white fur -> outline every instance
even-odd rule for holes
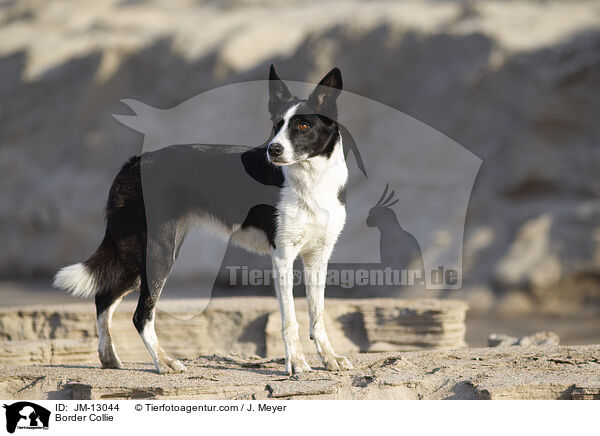
[[[310,283],[307,279],[307,293],[311,323],[311,335],[315,340],[316,347],[327,369],[347,369],[351,367],[348,360],[334,354],[323,325],[325,275],[328,261],[336,241],[344,225],[346,216],[345,208],[338,199],[339,190],[347,183],[348,174],[340,135],[330,158],[319,156],[283,167],[285,182],[278,206],[278,216],[276,240],[276,249],[273,254],[273,265],[276,276],[275,282],[282,318],[282,334],[286,351],[286,369],[288,373],[301,372],[310,369],[303,355],[298,335],[298,326],[295,315],[292,291],[293,284],[291,272],[294,260],[298,255],[302,255],[304,261],[306,275],[317,273],[317,281]]]
[[[231,241],[237,245],[250,251],[260,254],[270,254],[271,248],[269,241],[265,232],[259,229],[253,227],[249,227],[242,229],[241,225],[236,231],[231,234]]]
[[[277,239],[278,245],[289,246],[297,246],[299,254],[315,246],[333,247],[345,223],[346,214],[344,205],[340,204],[338,197],[339,190],[347,183],[348,173],[344,158],[341,137],[337,142],[330,158],[319,156],[291,165],[283,167],[285,178],[285,184],[281,192],[280,202],[278,206],[279,213]]]
[[[97,318],[97,327],[99,339],[98,350],[101,361],[109,363],[113,366],[120,367],[121,363],[117,355],[111,335],[111,325],[113,313],[123,297],[121,297],[114,302],[111,306],[100,314]]]
[[[78,263],[73,265],[62,268],[56,275],[53,282],[54,287],[59,288],[71,293],[72,295],[82,297],[89,297],[95,295],[98,291],[96,280],[92,273],[87,268],[84,264]]]
[[[228,226],[218,218],[206,213],[198,214],[187,217],[187,224],[185,228],[185,231],[192,227],[199,227],[220,239],[227,240],[231,234],[235,229]]]
[[[154,323],[154,312],[151,318],[144,326],[142,331],[140,335],[145,345],[149,351],[152,357],[157,368],[159,367],[159,344],[158,339],[155,332]]]
[[[295,162],[296,158],[294,152],[294,148],[290,140],[289,135],[289,130],[288,128],[291,117],[295,114],[299,104],[296,104],[287,110],[283,118],[284,123],[283,124],[275,136],[274,136],[269,145],[272,143],[278,143],[282,145],[283,149],[283,154],[278,158],[282,161],[287,163],[291,163]]]
[[[205,213],[188,217],[184,232],[193,227],[199,227],[218,238],[227,241],[231,240],[235,244],[252,252],[260,254],[270,254],[271,247],[265,232],[259,229],[253,227],[241,228],[241,224],[236,224],[230,227],[217,218]]]
[[[178,360],[169,357],[160,346],[155,330],[155,313],[153,312],[150,320],[148,320],[144,326],[140,335],[146,347],[152,356],[155,366],[159,373],[178,373],[186,371],[186,367]]]

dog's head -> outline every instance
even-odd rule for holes
[[[269,161],[276,165],[289,165],[319,156],[329,157],[333,151],[335,145],[339,138],[339,131],[337,121],[337,99],[342,89],[342,79],[340,70],[336,68],[332,69],[321,81],[305,101],[292,95],[288,88],[278,76],[273,65],[271,65],[269,80],[269,110],[273,124],[273,137],[269,144],[267,151]]]

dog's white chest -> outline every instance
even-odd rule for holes
[[[333,247],[344,225],[346,216],[345,208],[339,199],[341,190],[345,186],[347,178],[347,170],[342,154],[339,161],[340,156],[332,156],[334,160],[312,161],[311,166],[301,167],[286,171],[286,186],[282,189],[280,202],[278,206],[279,212],[277,231],[277,239],[280,245],[293,247],[301,252],[311,248],[326,247]]]
[[[278,232],[283,243],[301,247],[316,245],[331,245],[335,242],[344,225],[346,215],[344,207],[340,204],[318,202],[317,198],[298,198],[292,193],[284,193],[280,210]]]

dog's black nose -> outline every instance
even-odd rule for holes
[[[283,152],[283,147],[281,144],[277,143],[271,143],[268,148],[268,152],[271,156],[276,157],[280,156]]]

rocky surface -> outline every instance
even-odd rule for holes
[[[431,349],[464,347],[466,303],[460,301],[423,299],[417,300],[387,299],[328,299],[326,304],[327,328],[331,340],[339,353],[366,351]],[[164,348],[176,358],[191,358],[199,354],[222,353],[254,354],[269,357],[283,356],[285,352],[281,337],[281,323],[277,301],[272,297],[252,297],[248,298],[213,298],[208,305],[206,300],[160,300],[156,326],[157,334]],[[13,307],[0,310],[0,364],[98,362],[95,350],[97,343],[95,312],[92,304]],[[131,321],[136,303],[131,301],[120,304],[113,318],[112,329],[119,355],[125,360],[148,361],[149,355]],[[314,351],[314,344],[310,341],[306,301],[298,298],[296,305],[302,347],[309,352]]]
[[[97,358],[97,340],[87,339],[46,339],[46,340],[12,341],[0,341],[0,365],[55,364],[94,362]]]
[[[531,335],[519,337],[515,337],[503,334],[493,334],[488,337],[488,346],[493,347],[497,347],[520,346],[524,347],[537,346],[555,346],[559,345],[560,339],[556,333],[544,331],[546,332],[538,332]]]
[[[159,375],[154,373],[150,364],[138,364],[126,363],[123,370],[103,370],[94,365],[54,365],[0,366],[0,397],[15,399],[303,399],[600,399],[600,345],[496,349],[490,348],[457,350],[358,354],[349,355],[356,369],[338,373],[324,371],[315,355],[308,359],[315,371],[290,377],[285,375],[282,359],[216,355],[199,357],[185,361],[189,371],[176,375]]]
[[[600,73],[600,6],[597,1],[371,2],[295,2],[270,0],[213,2],[183,1],[174,6],[160,1],[64,1],[24,0],[3,2],[0,8],[0,171],[4,181],[0,196],[0,278],[48,277],[60,266],[84,259],[95,249],[102,235],[102,214],[109,184],[123,161],[141,149],[141,138],[112,119],[110,113],[128,113],[118,100],[131,97],[165,109],[218,85],[265,78],[268,63],[276,61],[284,78],[314,81],[333,65],[342,67],[346,89],[377,100],[408,113],[456,140],[484,160],[471,198],[465,236],[465,284],[484,305],[491,303],[490,291],[523,301],[522,310],[544,309],[576,312],[582,304],[600,301],[600,203],[599,153]],[[390,174],[390,183],[402,184],[401,172],[395,167],[377,169]]]

